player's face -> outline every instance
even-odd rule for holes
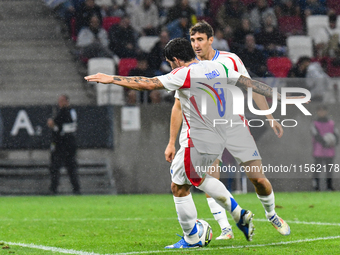
[[[212,50],[211,45],[213,41],[213,37],[208,38],[206,34],[197,32],[196,34],[190,36],[191,44],[191,45],[194,50],[196,54],[199,59],[206,59],[207,56],[209,51]]]

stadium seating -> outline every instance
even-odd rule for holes
[[[104,17],[103,20],[103,25],[102,25],[105,30],[108,31],[109,31],[109,28],[113,25],[119,23],[121,18],[119,17]]]
[[[302,34],[303,32],[303,26],[302,19],[298,16],[284,16],[278,19],[279,30],[282,34],[287,35],[292,34],[290,35]]]
[[[321,30],[328,26],[328,16],[326,15],[311,15],[306,18],[306,22],[307,34],[309,36],[314,40],[318,40],[318,38],[319,36],[324,34],[325,33],[320,33],[320,29]]]
[[[302,56],[313,57],[313,46],[312,39],[310,36],[294,35],[296,36],[291,36],[287,38],[286,42],[287,42],[288,53],[288,57],[290,58],[293,63],[296,63],[298,59]]]
[[[292,63],[289,58],[285,57],[270,57],[269,59],[268,57],[267,63],[268,71],[269,71],[276,77],[287,77],[289,71],[292,66]]]
[[[150,52],[154,46],[159,40],[159,37],[157,36],[141,36],[138,40],[137,44],[138,44],[139,49],[146,53],[150,53]]]
[[[97,104],[99,105],[112,104],[117,105],[121,105],[125,103],[124,96],[124,91],[123,87],[118,86],[110,84],[95,83],[97,98]],[[91,58],[88,62],[88,75],[95,74],[99,72],[111,75],[115,75],[115,67],[113,59],[109,58]]]
[[[88,60],[88,75],[90,75],[95,74],[99,72],[104,73],[111,75],[114,75],[115,73],[115,68],[113,59],[109,58],[92,58]]]
[[[136,67],[137,63],[137,59],[135,58],[121,58],[118,67],[118,74],[122,76],[127,76],[130,70]]]

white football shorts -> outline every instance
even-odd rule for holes
[[[245,126],[239,126],[235,125],[235,126],[228,128],[226,143],[225,147],[235,159],[238,164],[253,160],[260,160],[262,159],[254,139],[250,132],[248,126],[244,127]],[[219,157],[221,160],[223,151]]]
[[[205,176],[209,169],[207,168],[211,166],[218,156],[217,154],[202,154],[197,151],[195,147],[185,147],[181,146],[174,158],[170,168],[170,172],[172,181],[173,182],[178,185],[182,185],[186,184],[193,185],[197,187]]]
[[[235,159],[238,164],[253,160],[260,160],[262,159],[260,155],[259,151],[253,137],[247,127],[233,127],[228,130],[228,135],[226,145],[225,147]],[[223,151],[218,157],[218,161],[223,161]],[[224,162],[227,163],[229,162]]]

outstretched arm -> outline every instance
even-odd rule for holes
[[[98,73],[97,74],[84,77],[86,78],[84,79],[90,82],[97,82],[107,84],[114,84],[136,90],[149,90],[164,89],[163,85],[158,78],[154,77],[154,78],[139,77],[141,76],[131,77],[119,76],[113,75],[115,76]]]
[[[175,148],[175,144],[177,137],[182,121],[182,114],[181,105],[179,99],[176,98],[174,104],[172,108],[170,126],[170,135],[168,144],[165,151],[165,158],[168,162],[172,162],[173,159],[175,155],[176,150]]]
[[[252,88],[253,92],[255,92],[264,96],[272,98],[273,90],[271,87],[263,83],[256,80],[253,80],[242,75],[241,75],[237,81],[235,85],[236,86],[241,88],[247,90],[247,88]],[[277,97],[278,101],[281,101],[281,94],[279,93],[277,93]]]

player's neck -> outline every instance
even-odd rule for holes
[[[189,66],[192,64],[197,63],[198,63],[200,62],[196,59],[192,59],[194,60],[184,63],[184,66],[188,67]]]
[[[214,57],[216,53],[216,49],[215,51],[211,46],[209,49],[209,50],[205,56],[199,57],[200,60],[212,60]]]

